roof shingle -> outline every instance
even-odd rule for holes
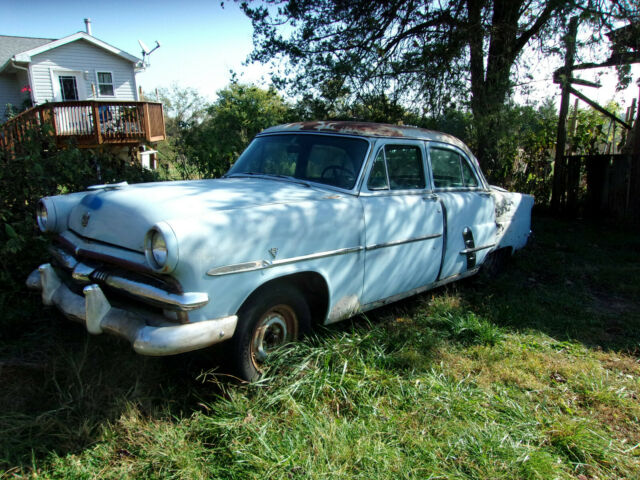
[[[0,35],[0,72],[7,62],[15,55],[54,41],[56,39],[44,38],[24,37]]]

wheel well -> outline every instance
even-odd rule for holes
[[[300,290],[309,306],[313,325],[319,324],[323,323],[327,315],[329,303],[329,293],[328,286],[323,276],[316,272],[301,272],[273,279],[263,284],[251,293],[240,308],[240,310],[255,296],[262,293],[279,284],[285,283],[291,285]]]

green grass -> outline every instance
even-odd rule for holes
[[[42,319],[25,319],[24,335],[0,342],[0,478],[152,478],[325,479],[342,478],[383,479],[414,478],[595,479],[640,477],[640,360],[640,236],[624,229],[542,219],[534,223],[535,239],[496,279],[478,278],[422,295],[317,332],[313,337],[270,358],[270,376],[255,385],[238,384],[211,367],[219,361],[211,351],[165,359],[137,357],[126,343],[107,336],[90,337],[79,327],[46,310]]]

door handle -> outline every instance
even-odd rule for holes
[[[482,196],[490,197],[491,195],[491,193],[486,191],[479,191],[478,193]]]
[[[422,197],[424,200],[428,200],[437,201],[439,198],[437,194],[433,193],[429,193],[422,196]]]

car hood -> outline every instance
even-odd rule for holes
[[[284,204],[321,199],[328,196],[328,191],[279,179],[257,178],[230,178],[211,180],[149,183],[88,192],[72,210],[68,222],[68,227],[76,233],[84,237],[142,252],[144,251],[144,237],[148,230],[157,222],[170,220],[176,218],[203,218],[226,211],[270,204]]]

